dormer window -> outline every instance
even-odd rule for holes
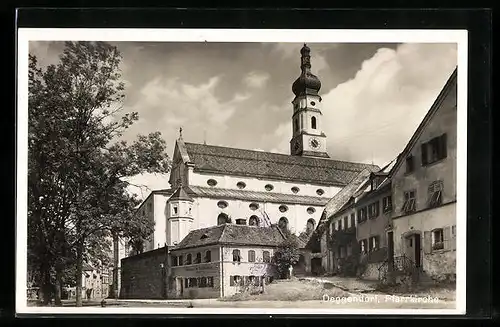
[[[207,234],[203,234],[200,238],[202,240],[208,238],[208,235]]]

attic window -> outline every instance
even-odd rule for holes
[[[217,185],[217,181],[213,179],[209,179],[207,182],[208,185],[212,187]]]
[[[265,189],[268,191],[272,191],[274,188],[274,186],[270,184],[266,184],[268,185],[265,185]]]
[[[319,189],[315,192],[320,196],[322,196],[324,194],[324,190],[323,189]]]
[[[311,106],[315,106],[316,103],[313,101],[310,102]]]
[[[297,193],[301,190],[297,187],[292,187],[291,190],[295,195]]]
[[[282,205],[279,207],[279,211],[283,213],[284,212],[288,211],[288,207],[286,205]]]
[[[219,201],[217,204],[218,207],[222,209],[226,208],[228,205],[229,204],[225,201]]]
[[[257,203],[251,203],[249,206],[250,209],[255,211],[256,210],[260,207],[259,206]]]
[[[316,211],[315,208],[311,207],[309,207],[308,209],[307,207],[307,212],[308,214],[312,214]]]
[[[246,185],[245,183],[240,181],[241,182],[239,182],[236,184],[239,189],[243,189],[247,186]]]
[[[204,239],[208,238],[208,235],[207,234],[203,234],[200,238],[200,239]]]

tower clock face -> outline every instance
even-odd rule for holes
[[[313,149],[318,149],[320,147],[320,143],[318,139],[314,138],[311,138],[309,142],[310,147]]]

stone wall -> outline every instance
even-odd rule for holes
[[[361,276],[362,279],[371,280],[378,280],[379,278],[379,272],[378,268],[383,264],[381,263],[367,263],[363,273]]]
[[[451,250],[449,251],[442,251],[434,253],[424,255],[423,266],[424,271],[428,276],[434,280],[439,281],[455,281],[456,277],[456,250]]]
[[[121,260],[121,288],[120,297],[130,299],[158,299],[165,298],[166,284],[166,263],[167,261],[166,248],[160,248],[155,250],[146,252],[135,256],[125,258]]]

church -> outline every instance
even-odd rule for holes
[[[213,240],[215,244],[225,238],[222,234],[230,232],[245,239],[245,245],[255,260],[255,251],[251,249],[252,240],[245,236],[254,235],[255,242],[262,240],[260,246],[270,246],[265,234],[274,235],[275,239],[281,239],[277,231],[289,231],[298,236],[311,235],[321,218],[326,204],[361,172],[365,170],[376,171],[379,167],[367,164],[336,160],[330,157],[327,147],[327,136],[324,131],[329,127],[323,125],[322,100],[320,95],[321,81],[311,71],[310,49],[305,43],[301,50],[301,73],[292,85],[293,97],[290,124],[293,132],[290,142],[290,155],[204,144],[191,143],[183,139],[181,128],[174,150],[168,188],[152,191],[138,209],[138,214],[150,218],[155,224],[154,232],[145,244],[143,254],[161,252],[163,248],[174,252],[179,245],[190,246],[185,243],[195,235]],[[185,278],[186,285],[181,279],[177,288],[189,287],[191,278]],[[200,257],[202,252],[212,257],[215,252],[206,250],[192,254]],[[212,277],[203,277],[203,283],[212,285],[214,281]],[[237,237],[231,237],[231,244],[240,243]],[[215,278],[225,278],[220,274],[214,274]],[[199,235],[199,230],[207,230]],[[178,261],[171,266],[179,266]],[[222,225],[233,225],[227,228]]]
[[[175,246],[192,230],[228,223],[256,226],[276,224],[297,234],[314,229],[321,216],[325,204],[360,172],[366,168],[378,168],[367,164],[341,161],[331,159],[327,151],[327,142],[322,121],[322,99],[319,93],[321,86],[319,78],[311,73],[310,48],[304,45],[301,50],[301,73],[291,87],[295,97],[292,102],[291,126],[293,134],[290,144],[290,155],[225,147],[212,145],[191,143],[183,139],[181,130],[175,144],[169,182],[170,188],[152,191],[139,208],[139,214],[147,216],[155,222],[155,231],[145,246],[144,251],[153,250],[164,245]]]

